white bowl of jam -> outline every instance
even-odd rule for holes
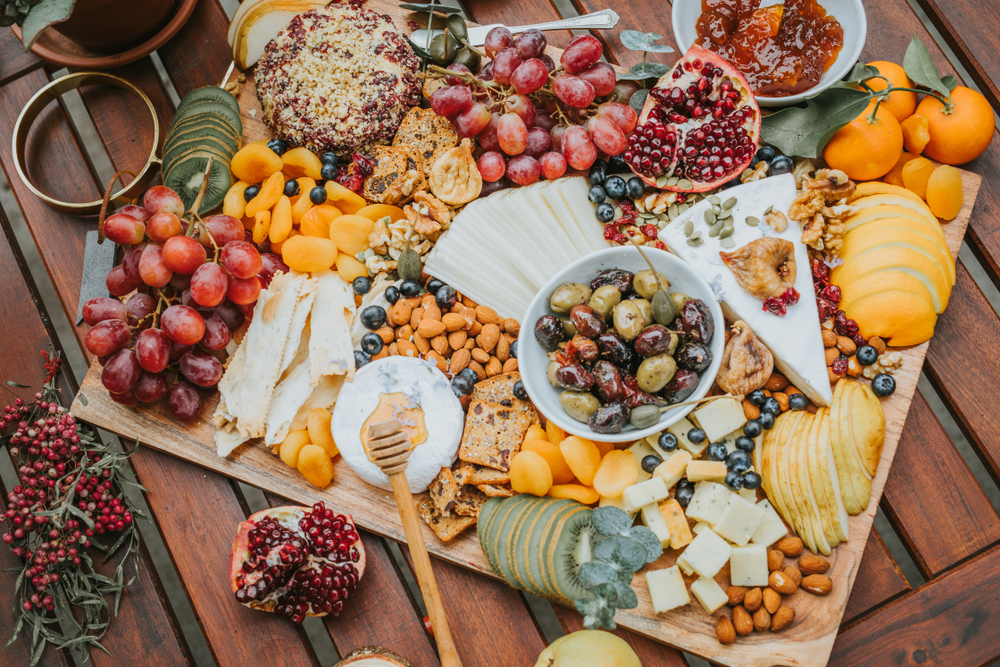
[[[755,91],[758,104],[765,107],[786,106],[802,102],[844,78],[858,59],[865,44],[867,28],[866,14],[861,0],[801,0],[783,7],[781,0],[764,0],[752,14],[733,20],[726,18],[728,7],[738,8],[742,3],[738,0],[724,0],[715,3],[715,13],[706,17],[701,26],[703,34],[727,35],[721,39],[707,41],[723,44],[709,48],[732,63],[746,78]],[[702,41],[699,37],[699,20],[703,13],[701,0],[674,0],[672,11],[672,21],[675,40],[682,52]],[[834,61],[823,70],[837,41],[842,41]],[[733,9],[729,16],[740,16]]]

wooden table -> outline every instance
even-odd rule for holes
[[[905,579],[877,533],[871,535],[830,664],[837,665],[934,665],[956,667],[988,664],[1000,657],[1000,517],[920,393],[914,400],[881,505],[927,582],[915,588]],[[247,516],[247,501],[231,480],[152,450],[140,449],[130,462],[147,492],[146,501],[217,665],[307,665],[319,663],[306,633],[272,615],[249,611],[234,602],[224,574],[235,525]],[[50,318],[76,318],[85,233],[95,222],[52,212],[29,192],[13,171],[10,140],[16,115],[30,96],[51,78],[51,71],[34,56],[25,55],[11,31],[0,30],[0,160],[65,312],[46,312],[6,215],[0,210],[5,235],[0,238],[0,378],[37,386],[43,378],[38,351],[51,344],[59,348]],[[949,308],[940,319],[926,361],[927,377],[995,480],[1000,481],[1000,372],[1000,320],[961,261]],[[435,569],[462,658],[469,667],[518,667],[532,664],[546,642],[522,594],[500,583],[437,560]],[[323,623],[340,654],[377,643],[406,656],[419,667],[439,664],[416,605],[383,539],[364,534],[370,567],[343,617]],[[93,651],[94,665],[185,665],[194,661],[149,555],[144,552],[139,578],[122,601],[121,614],[104,641],[113,656]],[[918,0],[996,110],[1000,111],[1000,50],[995,29],[1000,19],[1000,5],[970,0]],[[218,0],[201,0],[188,24],[158,54],[178,94],[220,81],[231,60],[225,37],[228,20]],[[51,104],[33,129],[46,143],[31,155],[35,182],[66,199],[94,199],[102,189],[63,108]],[[151,130],[138,100],[104,87],[83,91],[82,99],[115,169],[136,169],[144,163]],[[905,0],[868,2],[868,37],[863,59],[900,61],[912,34],[919,34],[942,72],[956,73]],[[985,176],[966,241],[994,283],[1000,288],[1000,139],[967,168]],[[468,17],[480,23],[530,24],[560,17],[551,0],[467,0]],[[612,7],[622,18],[618,29],[657,30],[672,43],[669,4],[637,0],[573,0],[580,13]],[[139,85],[152,99],[165,123],[174,107],[149,57],[114,72]],[[686,664],[679,652],[623,631],[647,667]],[[10,597],[15,574],[0,571],[0,640],[11,634]],[[620,48],[616,31],[600,35],[609,59],[626,66],[638,61],[637,54]],[[23,640],[0,654],[0,665],[28,664]],[[557,614],[568,632],[582,627],[579,614],[558,607]],[[79,378],[68,372],[61,379],[67,404]],[[71,665],[67,657],[49,649],[43,665]],[[6,548],[0,548],[0,569],[21,566]],[[570,33],[549,34],[552,44],[565,45]],[[80,347],[85,326],[75,329]]]

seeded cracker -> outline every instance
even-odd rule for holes
[[[444,152],[458,144],[459,138],[447,119],[438,115],[431,109],[424,109],[415,107],[406,114],[393,140],[393,146],[408,145],[416,149],[423,161],[423,170],[424,176],[428,176],[433,165]]]
[[[517,371],[506,374],[496,375],[491,378],[478,382],[475,386],[471,395],[472,399],[496,403],[526,413],[531,419],[530,424],[539,424],[540,420],[537,410],[529,401],[522,401],[514,396],[513,388],[516,382],[520,380],[520,375]]]
[[[530,419],[527,414],[501,405],[477,400],[473,400],[468,411],[462,440],[459,452],[459,458],[466,463],[474,463],[506,471],[509,470],[510,459],[519,451],[521,443],[530,424]]]
[[[488,497],[511,497],[515,494],[509,485],[503,486],[482,484],[476,487]]]
[[[428,496],[431,500],[437,513],[443,516],[450,516],[459,497],[460,486],[449,468],[442,468],[437,477],[433,480],[428,488]]]
[[[475,517],[461,516],[445,517],[436,511],[432,502],[429,497],[424,497],[417,505],[418,514],[427,523],[438,538],[445,542],[449,542],[470,526],[475,525],[476,521]]]
[[[473,464],[466,464],[454,470],[454,476],[457,482],[462,485],[472,485],[476,486],[488,484],[497,485],[503,485],[509,483],[510,479],[509,472]]]
[[[423,161],[416,147],[408,145],[399,146],[377,146],[374,150],[374,172],[365,178],[362,194],[366,199],[389,205],[401,205],[411,200],[415,192],[426,187],[426,182],[423,173]]]
[[[478,518],[482,508],[488,499],[488,496],[479,489],[474,486],[463,486],[454,507],[454,513],[458,515]]]

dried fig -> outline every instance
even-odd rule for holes
[[[794,255],[794,244],[784,239],[767,237],[754,240],[730,253],[720,252],[720,257],[733,274],[740,286],[753,297],[763,300],[769,297],[779,298],[787,290],[794,287],[796,275],[796,265]]]
[[[723,353],[720,370],[715,382],[726,392],[735,395],[745,395],[762,387],[773,371],[774,362],[772,354],[759,340],[749,326],[742,320],[735,322],[732,328],[733,334],[727,343]]]
[[[471,143],[470,139],[463,139],[460,146],[450,149],[440,156],[434,164],[429,175],[429,185],[433,194],[444,203],[453,206],[460,206],[477,198],[482,190],[483,182],[472,153]]]

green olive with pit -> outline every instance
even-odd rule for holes
[[[604,285],[595,290],[589,300],[588,305],[607,319],[611,316],[613,309],[621,302],[621,293],[617,287],[613,285]]]
[[[643,315],[644,323],[647,326],[654,323],[651,303],[646,299],[642,298],[639,298],[632,300],[639,308]]]
[[[451,63],[454,59],[458,50],[458,42],[447,32],[438,35],[432,39],[429,48],[429,53],[433,61],[438,65],[444,67]]]
[[[651,300],[652,306],[652,317],[655,322],[664,326],[668,326],[674,321],[677,313],[674,302],[668,294],[662,290],[656,292]]]
[[[621,302],[615,306],[613,313],[613,322],[615,330],[624,340],[631,341],[638,337],[645,326],[645,319],[642,311],[638,304],[630,300]]]
[[[479,53],[468,47],[464,47],[459,50],[452,63],[465,65],[473,74],[479,72],[481,63],[481,57]]]
[[[675,313],[680,313],[683,307],[692,298],[687,295],[679,291],[675,291],[668,294],[673,303],[675,311]]]
[[[652,270],[646,269],[636,273],[633,282],[633,288],[641,297],[651,300],[656,292],[660,289],[669,293],[670,281],[662,274],[657,272],[655,276]],[[657,284],[657,278],[659,278],[659,287]]]
[[[663,389],[673,378],[678,368],[672,355],[662,353],[643,360],[636,373],[636,378],[639,388],[643,391],[649,393],[656,393]]]
[[[550,298],[550,308],[557,313],[569,313],[573,306],[587,304],[591,297],[592,291],[589,286],[579,283],[565,283],[557,288],[552,294]]]
[[[600,407],[600,403],[596,397],[587,392],[583,392],[568,390],[561,393],[559,399],[560,404],[564,411],[572,418],[580,422],[587,423],[592,414]]]
[[[629,421],[632,426],[637,429],[645,429],[654,426],[659,422],[662,414],[660,408],[654,405],[644,405],[631,410]]]

